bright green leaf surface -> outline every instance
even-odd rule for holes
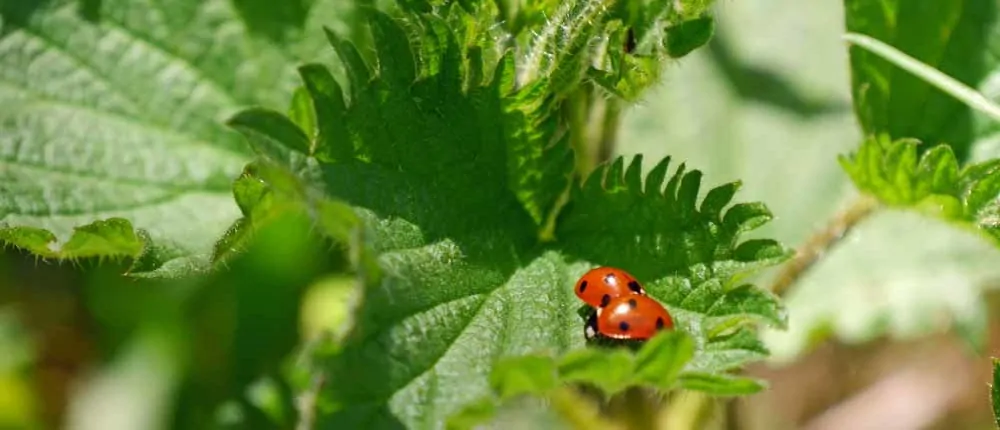
[[[300,198],[310,206],[330,198],[350,204],[365,225],[366,253],[376,255],[380,273],[368,286],[340,355],[329,364],[337,384],[328,384],[325,395],[340,408],[320,418],[320,426],[437,428],[459,410],[470,420],[490,411],[492,403],[478,403],[496,389],[502,397],[548,390],[557,369],[571,380],[610,388],[645,382],[667,387],[683,365],[703,361],[696,374],[714,375],[767,354],[759,344],[732,339],[744,324],[760,321],[783,325],[784,313],[775,298],[737,282],[739,277],[786,258],[786,250],[772,240],[741,241],[739,237],[770,219],[770,212],[761,204],[730,204],[736,187],[727,186],[699,195],[700,172],[669,171],[665,161],[644,179],[640,158],[633,159],[626,171],[623,159],[594,173],[583,186],[575,186],[556,227],[557,241],[543,246],[537,240],[542,217],[570,170],[565,140],[557,138],[555,127],[540,127],[557,106],[545,105],[553,90],[545,80],[515,82],[515,57],[506,57],[493,75],[466,85],[483,68],[461,61],[465,53],[432,15],[407,21],[408,34],[386,15],[372,17],[377,66],[348,61],[350,102],[329,97],[339,92],[310,89],[317,115],[317,130],[341,130],[340,137],[306,148],[307,137],[291,120],[264,110],[246,110],[231,121],[273,165],[300,169]],[[676,312],[677,325],[692,337],[667,337],[637,358],[638,377],[594,371],[572,355],[555,367],[547,360],[583,346],[583,322],[575,311],[581,304],[571,290],[576,278],[595,263],[625,266],[648,282],[649,291]],[[342,56],[353,57],[353,46],[331,33],[331,42]],[[420,50],[413,49],[406,35],[420,30]],[[340,106],[335,115],[320,115],[320,106]],[[622,361],[612,352],[603,366]],[[544,142],[546,150],[523,151]],[[246,200],[258,194],[248,185]],[[303,79],[319,76],[313,68]]]
[[[136,271],[175,267],[205,266],[213,243],[240,214],[232,201],[231,183],[248,159],[249,151],[242,139],[220,121],[242,106],[259,105],[285,108],[297,80],[292,66],[296,55],[311,54],[317,43],[302,39],[302,26],[316,27],[314,19],[328,16],[329,4],[315,4],[324,11],[312,19],[295,11],[271,15],[267,37],[256,37],[260,12],[268,16],[267,6],[251,2],[209,1],[175,0],[166,2],[103,0],[97,22],[90,22],[79,15],[77,2],[8,2],[4,4],[0,56],[0,222],[3,240],[46,257],[73,258],[97,256],[140,257]]]
[[[978,86],[991,71],[985,60],[992,29],[997,17],[997,3],[991,0],[975,0],[948,2],[929,2],[845,0],[847,30],[868,35],[889,44],[910,55],[973,87]],[[869,134],[887,133],[892,138],[914,138],[930,143],[944,142],[952,146],[961,161],[968,157],[975,132],[972,112],[970,108],[915,76],[856,46],[850,48],[854,102],[856,110],[865,132]]]
[[[858,188],[863,192],[873,195],[890,206],[917,208],[963,227],[983,233],[985,237],[1000,247],[1000,222],[997,197],[1000,193],[1000,160],[968,165],[960,169],[952,150],[946,145],[933,146],[918,158],[918,143],[906,140],[891,142],[884,137],[866,139],[857,152],[841,159],[841,163]]]

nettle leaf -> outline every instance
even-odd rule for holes
[[[687,171],[682,163],[666,181],[670,163],[669,157],[663,160],[650,170],[644,184],[641,177],[642,155],[634,157],[626,169],[623,157],[595,170],[581,187],[572,189],[571,201],[560,215],[557,236],[566,242],[566,250],[589,261],[602,261],[616,267],[634,267],[630,271],[642,279],[662,279],[663,290],[686,291],[674,299],[678,303],[688,297],[687,292],[714,279],[725,290],[732,289],[739,276],[779,262],[788,256],[789,250],[772,240],[763,239],[739,242],[739,236],[769,222],[773,215],[761,203],[739,203],[726,209],[741,184],[731,183],[710,190],[699,205],[698,199],[702,173],[697,170]],[[681,285],[680,278],[664,278],[672,275],[690,280],[691,285]],[[694,310],[707,311],[712,302],[706,302]]]
[[[886,135],[866,139],[856,153],[840,158],[842,166],[860,190],[876,197],[885,204],[892,206],[914,208],[958,225],[982,233],[996,245],[1000,247],[1000,161],[995,160],[967,165],[961,169],[951,147],[944,145],[933,146],[918,157],[919,142],[907,139],[891,141]]]
[[[5,3],[0,52],[0,240],[47,258],[121,257],[134,259],[133,273],[182,274],[192,267],[206,267],[214,242],[240,214],[232,199],[232,180],[252,155],[240,137],[219,121],[244,105],[285,106],[296,82],[290,51],[297,51],[294,33],[280,40],[254,37],[248,18],[228,0],[198,0],[142,1],[104,0],[94,20],[80,16],[77,1],[53,1],[32,9],[33,2]]]
[[[315,134],[300,125],[310,123],[262,109],[245,110],[230,121],[265,159],[259,165],[285,172],[251,175],[257,182],[240,180],[237,200],[252,213],[267,200],[267,190],[289,190],[314,215],[325,205],[349,206],[357,220],[351,251],[374,262],[350,329],[328,366],[332,377],[323,394],[332,408],[319,416],[320,427],[380,427],[439,428],[454,415],[457,427],[488,418],[502,400],[525,395],[545,395],[571,381],[616,392],[637,384],[666,389],[683,386],[723,393],[745,393],[747,382],[724,373],[767,354],[750,330],[752,321],[783,325],[783,309],[771,295],[738,282],[742,276],[787,257],[786,249],[771,240],[738,241],[738,236],[770,220],[770,213],[761,204],[730,204],[736,184],[715,188],[697,205],[700,173],[675,174],[661,193],[667,164],[650,172],[644,192],[638,159],[623,175],[621,159],[609,169],[608,180],[620,186],[595,187],[593,178],[582,188],[574,186],[556,226],[556,239],[538,240],[557,198],[566,189],[573,164],[568,145],[553,118],[559,113],[558,91],[547,77],[525,82],[515,76],[519,60],[508,52],[497,65],[479,64],[457,42],[453,33],[433,14],[409,14],[399,20],[376,11],[370,16],[376,63],[369,67],[351,43],[331,32],[327,36],[347,69],[345,85],[311,64],[299,69],[316,116]],[[572,290],[576,279],[595,264],[616,264],[642,275],[651,293],[671,307],[680,328],[634,352],[585,348],[579,301]]]
[[[527,53],[521,76],[521,81],[534,81],[543,77],[549,81],[552,89],[558,95],[565,95],[572,89],[577,87],[581,79],[585,76],[586,68],[592,56],[591,44],[603,29],[602,24],[610,11],[611,2],[607,0],[569,1],[561,3],[551,19],[541,28],[533,39]]]
[[[708,15],[712,1],[695,0],[674,2],[646,1],[618,2],[609,19],[606,44],[589,69],[587,74],[602,88],[626,100],[635,101],[650,87],[659,81],[663,60],[681,58],[707,43],[714,33],[714,19]]]
[[[927,4],[906,1],[874,2],[863,0],[845,0],[846,31],[865,34],[888,44],[962,82],[973,87],[978,86],[990,73],[984,53],[988,52],[991,38],[990,17],[997,16],[997,3],[991,0],[976,0]],[[959,160],[967,160],[975,131],[972,109],[934,87],[920,78],[857,46],[849,48],[852,77],[852,91],[855,109],[865,134],[888,134],[892,139],[915,138],[925,142],[948,142]]]

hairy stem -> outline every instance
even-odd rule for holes
[[[812,267],[824,253],[835,245],[852,229],[858,224],[872,214],[880,207],[878,201],[869,196],[862,196],[853,202],[849,207],[835,215],[828,223],[826,227],[816,233],[803,245],[798,249],[795,256],[783,266],[783,268],[771,286],[771,291],[780,296],[784,295],[792,285]]]
[[[621,101],[614,98],[605,100],[605,103],[600,133],[594,143],[597,147],[595,151],[596,159],[596,164],[602,163],[609,160],[614,154],[616,148],[618,132],[622,110]]]
[[[298,401],[298,422],[295,430],[306,430],[314,427],[316,416],[317,401],[320,393],[326,381],[326,374],[323,372],[318,372],[312,379],[309,389],[301,395]]]
[[[570,143],[575,153],[576,175],[582,179],[594,168],[593,156],[588,143],[588,119],[591,109],[589,89],[583,86],[571,94],[564,103],[565,115],[567,122]]]
[[[609,415],[625,429],[630,430],[650,430],[659,428],[657,421],[658,414],[662,404],[658,396],[649,390],[641,387],[632,387],[612,397],[608,405]]]
[[[709,395],[703,393],[690,391],[681,391],[675,395],[669,407],[664,409],[660,415],[658,428],[665,429],[698,430],[709,428],[715,415],[717,403],[715,399]]]
[[[618,426],[601,416],[599,407],[589,398],[569,387],[563,387],[552,392],[548,397],[552,409],[568,424],[574,429],[583,430],[618,430]]]
[[[925,82],[936,87],[947,94],[990,117],[996,121],[1000,121],[1000,107],[981,93],[950,76],[920,61],[877,39],[862,34],[848,33],[842,37],[850,43],[871,52],[918,77]]]

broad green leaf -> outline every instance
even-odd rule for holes
[[[865,34],[886,43],[964,83],[974,87],[978,86],[991,71],[983,60],[987,52],[993,24],[997,18],[997,3],[990,0],[920,3],[922,2],[844,0],[847,31]],[[852,91],[856,113],[866,134],[888,134],[892,139],[915,138],[925,142],[947,142],[961,161],[968,158],[975,131],[972,109],[910,73],[859,47],[853,46],[849,48],[852,74]]]
[[[371,22],[377,68],[356,60],[354,45],[331,32],[330,39],[348,69],[341,115],[320,115],[320,103],[338,105],[329,92],[310,91],[319,129],[344,129],[351,142],[319,141],[307,151],[301,143],[308,138],[292,121],[273,111],[247,109],[230,121],[267,160],[260,165],[287,171],[270,179],[258,175],[269,188],[287,190],[314,215],[323,204],[349,205],[363,226],[351,252],[371,257],[377,265],[369,277],[350,332],[328,367],[336,384],[327,384],[324,396],[337,407],[320,418],[319,426],[437,428],[454,414],[477,419],[496,404],[484,401],[496,387],[504,397],[518,393],[544,391],[553,384],[532,377],[550,372],[547,356],[559,361],[552,371],[567,371],[572,381],[614,388],[649,381],[669,387],[671,373],[703,354],[710,358],[732,342],[728,333],[755,321],[783,324],[781,307],[772,296],[747,293],[739,278],[788,256],[785,249],[771,240],[742,241],[739,237],[771,218],[763,204],[731,204],[733,185],[709,192],[711,199],[699,199],[699,173],[676,173],[667,180],[667,165],[642,180],[640,159],[632,160],[626,173],[623,159],[598,171],[583,185],[573,184],[568,206],[557,221],[555,241],[538,242],[542,218],[568,177],[567,144],[547,122],[559,106],[546,79],[524,81],[513,75],[521,60],[509,53],[497,66],[476,67],[436,15],[406,15],[402,21],[374,12]],[[670,306],[685,337],[665,338],[671,354],[642,357],[644,372],[660,369],[667,373],[617,382],[586,368],[561,362],[584,346],[583,322],[575,311],[581,304],[572,291],[575,280],[594,264],[619,264],[642,275],[652,294]],[[633,229],[609,237],[605,220],[636,210]],[[352,148],[351,157],[324,157],[335,144]],[[722,365],[738,368],[754,355],[733,356]],[[259,194],[252,183],[243,187],[246,200],[253,201]],[[484,70],[495,70],[479,82],[469,77]],[[724,368],[713,364],[698,372],[712,374]],[[692,240],[675,243],[674,233]],[[662,220],[684,220],[680,227]],[[609,364],[622,360],[610,352]],[[597,216],[587,218],[593,204]]]
[[[297,55],[313,55],[315,43],[304,37],[306,27],[312,27],[313,39],[322,39],[308,10],[292,10],[259,2],[173,0],[161,2],[112,0],[102,1],[95,20],[80,15],[77,1],[5,2],[0,39],[0,231],[3,241],[47,258],[122,257],[137,260],[132,271],[180,275],[195,267],[206,267],[213,244],[240,214],[232,199],[231,184],[251,154],[240,137],[220,121],[243,106],[259,105],[285,109],[297,81],[294,70]],[[324,15],[338,2],[323,2],[312,5]],[[268,16],[268,28],[260,26],[261,17]]]

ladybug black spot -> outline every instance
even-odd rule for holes
[[[579,291],[582,293],[585,291],[588,285],[587,281],[582,281],[579,287]]]
[[[636,293],[641,293],[642,289],[638,282],[634,281],[628,282],[628,286],[630,290]]]
[[[619,324],[619,328],[622,332],[626,332],[630,329],[630,325],[626,322],[620,322]]]
[[[607,306],[609,303],[611,298],[608,294],[604,294],[606,295],[603,295],[601,301],[601,305],[599,306],[603,307]]]
[[[629,306],[631,309],[635,309],[637,307],[637,303],[635,299],[630,299],[628,302]]]
[[[665,325],[664,321],[662,317],[658,317],[656,321],[656,329],[659,330],[663,329],[664,325]]]

